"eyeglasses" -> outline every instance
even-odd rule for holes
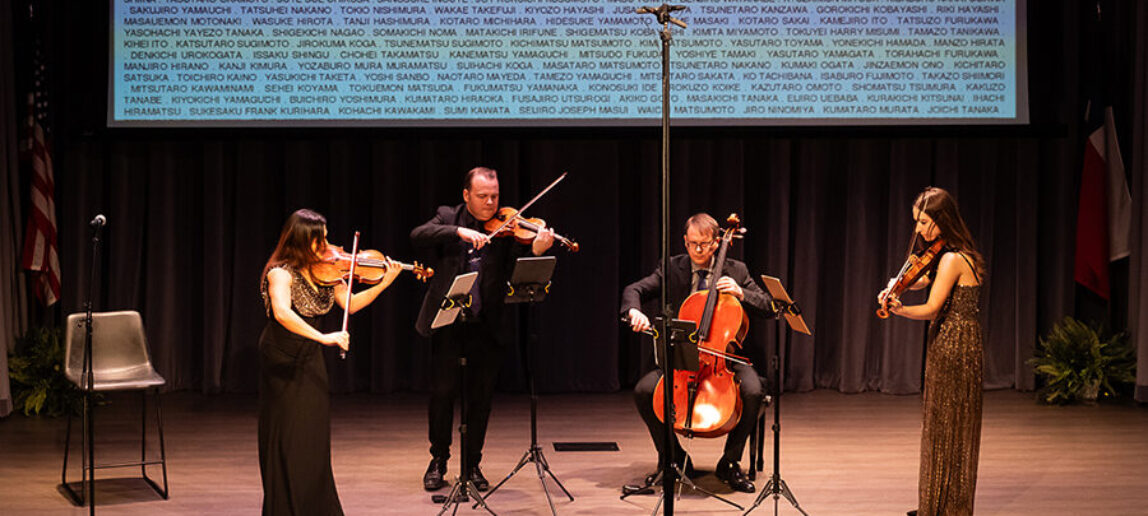
[[[707,249],[715,244],[715,240],[710,240],[702,242],[692,242],[687,240],[686,245],[687,249],[692,249],[698,252],[703,252]]]

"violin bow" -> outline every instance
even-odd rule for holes
[[[353,240],[351,256],[351,261],[347,281],[347,292],[345,301],[343,318],[342,323],[342,332],[347,332],[348,327],[350,310],[353,292],[352,289],[354,278],[355,268],[357,261],[357,249],[360,236],[360,232],[356,230]],[[340,359],[346,359],[346,350],[340,349]]]
[[[894,285],[901,279],[911,266],[911,260],[908,258],[913,255],[913,250],[918,238],[920,238],[918,234],[914,231],[911,235],[908,243],[908,247],[906,255],[907,257],[898,273],[894,276],[892,285]],[[884,309],[887,304],[888,295],[882,298],[881,308]],[[928,208],[927,200],[923,208]],[[924,211],[922,208],[922,214]]]
[[[750,366],[754,365],[747,358],[739,355],[713,350],[699,346],[698,349],[699,352],[722,358],[729,361],[743,365]],[[659,336],[655,328],[651,328],[640,332],[658,339]],[[622,321],[628,323],[629,321],[628,317],[623,317]]]
[[[492,236],[499,233],[501,231],[515,219],[521,217],[523,212],[561,181],[567,176],[567,172],[564,172],[549,185],[541,191],[519,209],[514,217],[510,217],[505,221],[498,228],[491,232],[488,236]]]

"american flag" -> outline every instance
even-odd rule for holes
[[[57,228],[55,212],[53,168],[51,153],[51,135],[47,114],[49,105],[46,84],[46,67],[42,59],[38,37],[34,46],[32,83],[27,99],[26,133],[21,145],[22,153],[31,170],[31,189],[29,215],[22,260],[22,268],[33,271],[33,280],[37,297],[47,306],[54,304],[60,297],[60,269],[57,252]]]

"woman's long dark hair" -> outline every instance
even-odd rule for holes
[[[961,216],[956,200],[949,192],[941,188],[933,187],[928,187],[918,195],[914,202],[913,207],[920,211],[929,215],[940,231],[939,238],[945,240],[948,248],[964,253],[972,260],[977,276],[983,276],[986,268],[983,257],[978,250],[975,242],[965,222]],[[924,240],[915,233],[915,240],[922,245]]]
[[[313,249],[313,243],[317,241],[322,242],[324,238],[324,229],[326,225],[326,219],[320,213],[307,209],[299,209],[288,218],[283,227],[277,246],[263,269],[261,281],[265,279],[268,273],[272,268],[285,265],[290,266],[302,272],[309,271],[311,266],[320,260]]]

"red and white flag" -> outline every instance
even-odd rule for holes
[[[1085,143],[1079,197],[1074,268],[1074,280],[1106,300],[1110,298],[1109,263],[1130,255],[1131,201],[1118,141],[1113,112],[1106,78],[1112,68],[1110,61],[1111,54],[1106,45],[1106,20],[1102,15],[1101,4],[1097,1],[1095,19],[1089,24],[1086,39],[1092,43],[1091,59],[1087,60],[1085,75],[1089,98],[1085,111],[1086,130],[1088,137]]]
[[[33,272],[34,289],[39,299],[49,307],[59,299],[61,288],[57,244],[53,170],[50,136],[47,124],[48,99],[45,81],[46,73],[37,44],[33,61],[32,88],[28,95],[28,112],[25,126],[26,134],[22,144],[22,153],[31,170],[31,192],[27,226],[22,259],[22,267]]]
[[[1109,263],[1130,255],[1131,201],[1117,138],[1111,106],[1098,106],[1090,101],[1088,111],[1100,109],[1101,113],[1094,124],[1085,145],[1079,198],[1074,269],[1074,280],[1105,299],[1110,299]]]

